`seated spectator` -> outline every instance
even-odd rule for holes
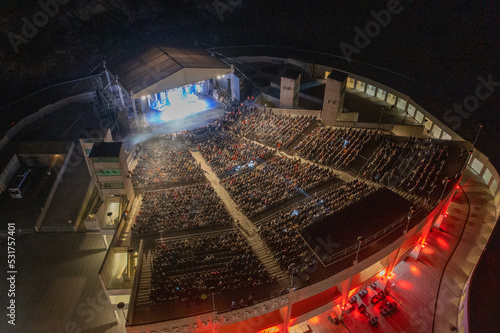
[[[346,170],[362,150],[368,142],[379,140],[382,134],[379,131],[367,129],[359,129],[349,128],[345,129],[337,127],[318,127],[294,148],[293,152],[304,158],[314,162]]]
[[[298,272],[314,265],[316,260],[314,255],[298,232],[320,219],[344,208],[374,191],[374,187],[355,179],[354,181],[337,186],[295,207],[282,211],[278,215],[267,220],[259,227],[259,234],[273,252],[276,258],[284,270],[287,270],[291,263],[296,263]]]
[[[275,281],[269,274],[241,235],[235,231],[230,233],[179,240],[168,243],[159,244],[153,252],[150,299],[150,303],[158,303],[184,299],[189,297],[200,298],[204,295],[213,287],[216,293],[221,293],[236,290],[249,290]],[[207,254],[213,255],[208,260]],[[233,302],[235,308],[240,306]]]
[[[438,181],[438,177],[445,165],[448,158],[448,149],[446,145],[438,145],[433,142],[423,142],[415,139],[404,142],[394,142],[387,139],[374,155],[372,159],[361,172],[362,176],[379,183],[408,192],[412,192],[421,195],[425,195],[431,193],[434,189]]]
[[[271,112],[257,111],[246,113],[240,117],[239,121],[232,126],[232,130],[236,133],[251,140],[257,141],[278,149],[284,149],[302,134],[301,133],[315,121],[315,117],[309,116],[303,116],[293,117],[289,115],[278,115]]]
[[[274,154],[274,150],[247,140],[239,138],[238,136],[229,132],[220,132],[205,139],[199,146],[199,150],[205,160],[214,172],[219,176],[237,172],[241,172],[253,167],[262,162]]]
[[[221,181],[221,185],[227,190],[229,194],[245,214],[252,216],[291,198],[299,193],[310,189],[333,178],[334,174],[331,170],[314,165],[300,162],[300,160],[280,156],[276,156],[263,166],[245,173],[230,177]]]
[[[144,194],[140,213],[137,217],[132,229],[133,234],[142,235],[167,231],[177,229],[190,229],[217,226],[228,226],[232,224],[232,219],[222,202],[213,189],[208,183],[198,185],[181,187],[167,190],[152,192],[147,192]]]
[[[204,176],[200,166],[191,155],[188,149],[188,145],[183,138],[183,136],[167,135],[158,135],[144,143],[140,152],[138,162],[132,174],[132,182],[134,187],[147,188],[161,187],[173,183],[196,181],[204,179]]]

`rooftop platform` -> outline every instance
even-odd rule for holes
[[[122,142],[98,142],[93,145],[92,150],[88,158],[110,157],[118,157],[120,153],[122,145]]]

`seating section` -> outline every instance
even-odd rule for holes
[[[141,209],[132,228],[132,232],[137,235],[143,235],[177,229],[189,229],[218,226],[228,226],[232,223],[232,219],[222,202],[213,189],[209,184],[199,184],[199,185],[180,187],[167,190],[152,192],[146,192],[143,197],[143,201]]]
[[[274,150],[247,140],[242,139],[236,135],[229,132],[220,132],[211,136],[199,145],[200,152],[213,171],[219,176],[227,174],[240,172],[246,170],[255,166],[266,159],[270,157],[275,153]]]
[[[420,141],[414,139],[404,142],[394,142],[390,140],[386,140],[378,150],[374,157],[363,170],[362,175],[368,179],[375,181],[388,186],[421,195],[428,195],[435,189],[438,178],[442,171],[446,163],[448,156],[448,147],[445,145],[439,145],[431,141]]]
[[[197,145],[201,143],[207,138],[222,131],[228,131],[231,125],[238,121],[242,114],[246,112],[253,112],[254,108],[253,107],[249,109],[245,106],[240,106],[234,108],[223,116],[204,126],[190,130],[184,135],[189,139],[192,144]]]
[[[320,219],[342,209],[373,192],[376,188],[358,180],[355,180],[335,187],[303,203],[299,206],[283,211],[276,216],[263,223],[259,228],[259,233],[272,251],[283,269],[287,269],[291,263],[296,264],[299,271],[309,265],[313,265],[315,261],[314,256],[312,252],[301,237],[299,231]]]
[[[150,188],[159,187],[174,183],[197,181],[204,179],[204,176],[200,166],[196,162],[188,150],[187,142],[183,136],[169,135],[158,135],[142,144],[138,162],[132,174],[132,182],[134,187],[145,188]]]
[[[152,252],[152,269],[150,303],[158,303],[176,300],[188,301],[200,298],[212,291],[219,293],[230,291],[257,288],[262,285],[274,282],[262,264],[241,235],[237,231],[223,234],[173,241],[175,242],[159,244]]]
[[[309,116],[304,116],[294,117],[287,115],[278,115],[270,112],[258,111],[244,113],[240,118],[239,121],[231,127],[236,133],[249,139],[263,143],[274,148],[284,149],[297,138],[301,135],[301,133],[315,121],[315,117]]]
[[[364,129],[342,128],[330,127],[318,127],[296,146],[293,150],[293,152],[306,159],[329,166],[332,166],[341,169],[347,169],[369,141],[378,140],[381,136],[380,132],[376,130]]]
[[[308,190],[316,186],[333,178],[334,174],[331,170],[319,167],[313,164],[303,163],[298,159],[276,156],[266,164],[258,168],[248,172],[226,178],[221,181],[221,185],[227,190],[229,194],[243,212],[249,216],[262,212],[269,208],[279,204],[304,191]]]

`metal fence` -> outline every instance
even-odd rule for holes
[[[317,247],[314,250],[315,254],[325,267],[329,266],[335,263],[345,259],[351,256],[355,255],[359,248],[359,252],[371,246],[374,242],[378,241],[408,223],[408,215],[406,214],[388,226],[384,228],[376,233],[366,238],[361,244],[357,243],[350,246],[339,252],[330,255],[326,253],[324,249]],[[421,218],[421,215],[425,214],[425,210],[419,209],[416,213],[412,215],[412,219],[414,218],[416,219]],[[307,235],[305,239],[301,233],[301,235],[307,244],[314,244],[314,241]]]

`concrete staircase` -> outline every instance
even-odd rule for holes
[[[242,232],[248,243],[261,261],[271,276],[276,277],[277,280],[286,279],[287,276],[277,263],[272,253],[265,243],[260,237],[257,232],[257,230],[251,221],[240,211],[235,203],[226,191],[220,184],[219,179],[207,164],[200,153],[191,151],[192,155],[198,163],[200,163],[206,177],[209,181],[217,194],[221,199],[234,220],[237,226]]]
[[[143,257],[141,275],[139,282],[139,285],[137,290],[136,303],[137,307],[144,306],[149,307],[150,301],[149,297],[150,295],[151,280],[152,270],[149,258],[144,253]]]

